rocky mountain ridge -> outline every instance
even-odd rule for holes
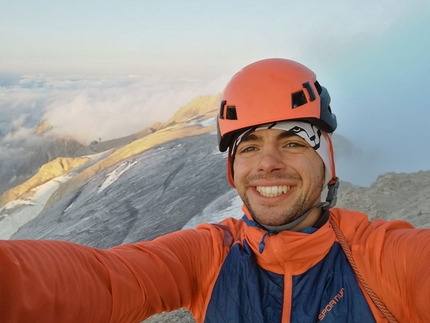
[[[20,146],[14,148],[15,153],[9,159],[4,155],[0,161],[0,194],[3,194],[5,191],[23,183],[38,172],[41,166],[59,157],[74,157],[76,153],[83,145],[71,138],[59,137],[48,134],[35,135],[29,142],[25,142]]]
[[[95,140],[89,144],[85,145],[69,137],[54,135],[54,129],[46,118],[41,121],[34,131],[34,137],[31,142],[17,148],[21,153],[21,159],[13,155],[13,161],[8,162],[8,160],[0,161],[0,195],[14,187],[23,183],[37,173],[41,166],[54,160],[59,157],[80,157],[99,153],[123,147],[137,140],[147,136],[157,131],[183,123],[189,119],[198,116],[205,118],[214,117],[219,106],[219,95],[207,95],[198,97],[179,109],[171,118],[164,122],[157,122],[137,132],[127,136],[110,140],[104,141]]]
[[[59,157],[43,165],[42,165],[38,172],[32,177],[28,180],[21,184],[7,191],[2,195],[0,197],[0,208],[5,206],[8,203],[16,199],[21,198],[26,198],[25,194],[29,194],[31,190],[61,175],[65,175],[72,170],[83,165],[91,159],[87,157],[72,158],[68,157]]]
[[[411,223],[417,227],[430,228],[430,171],[421,171],[414,173],[386,173],[379,176],[376,181],[368,187],[362,187],[352,186],[348,188],[340,194],[337,205],[339,207],[360,211],[367,214],[371,220],[375,218],[382,218],[388,220],[402,219]]]

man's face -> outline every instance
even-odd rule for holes
[[[301,137],[289,134],[282,130],[267,129],[255,131],[243,138],[237,148],[233,164],[234,176],[234,182],[239,195],[255,220],[264,225],[275,226],[286,224],[295,220],[320,202],[320,197],[324,182],[324,165],[322,160],[315,150]]]

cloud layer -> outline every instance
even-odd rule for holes
[[[225,81],[222,77],[214,80],[194,79],[171,79],[130,75],[123,77],[60,77],[24,76],[15,84],[0,89],[0,106],[2,113],[2,117],[0,125],[0,139],[3,144],[18,141],[29,137],[43,118],[47,118],[53,127],[53,132],[60,135],[72,137],[83,144],[87,144],[95,139],[109,140],[134,133],[157,121],[162,122],[168,119],[177,109],[190,101],[198,95],[215,94],[220,92]]]

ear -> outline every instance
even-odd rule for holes
[[[234,177],[233,171],[233,167],[231,158],[230,154],[230,150],[228,151],[227,166],[227,174],[228,180],[230,184],[233,188],[236,188],[234,182],[234,180],[233,175]]]

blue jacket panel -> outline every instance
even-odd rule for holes
[[[254,255],[246,241],[242,241],[244,245],[236,244],[232,247],[223,264],[213,290],[206,314],[205,323],[232,322],[251,322],[255,323],[272,322],[281,322],[282,317],[284,293],[284,275],[269,272],[258,266]],[[315,322],[333,323],[346,322],[356,323],[369,322],[375,322],[374,318],[355,277],[352,269],[344,253],[339,244],[335,243],[325,258],[301,275],[293,276],[292,281],[292,298],[290,323]]]

